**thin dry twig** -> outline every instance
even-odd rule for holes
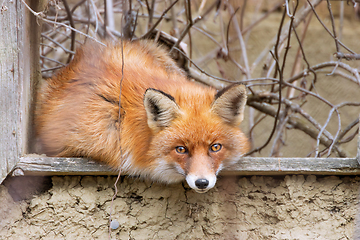
[[[98,43],[104,46],[105,46],[105,44],[99,41],[95,38],[76,29],[72,27],[65,24],[54,21],[49,20],[43,17],[45,16],[43,12],[36,12],[31,9],[26,3],[24,0],[21,0],[22,2],[31,13],[36,17],[45,22],[52,24],[57,25],[70,29],[70,30],[80,34],[81,35],[82,35],[93,40]]]

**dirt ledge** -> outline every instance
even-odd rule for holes
[[[124,178],[118,186],[118,192],[112,207],[112,218],[120,223],[120,228],[111,231],[112,239],[352,239],[358,205],[359,177],[322,177],[296,175],[276,178],[259,176],[245,177],[224,177],[219,180],[215,189],[205,194],[198,194],[182,184],[166,186],[158,184],[153,184],[134,179]],[[0,211],[0,239],[108,239],[108,223],[114,189],[115,177],[65,176],[66,177],[52,177],[52,187],[25,200],[14,201],[9,193],[15,185],[7,184],[0,185],[0,197],[2,204]]]

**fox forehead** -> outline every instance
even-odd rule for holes
[[[198,115],[210,110],[211,105],[214,100],[216,92],[215,89],[199,85],[190,89],[188,86],[177,87],[170,95],[174,96],[175,101],[183,111],[184,111],[188,114]]]
[[[226,140],[226,135],[231,134],[230,127],[224,126],[224,123],[216,116],[209,111],[202,110],[197,112],[197,114],[191,113],[184,111],[183,115],[179,117],[172,122],[172,125],[160,132],[158,137],[163,138],[165,143],[171,143],[169,147],[174,147],[177,145],[184,145],[189,148],[189,150],[203,147],[208,148],[210,144],[217,142],[224,143],[222,142]],[[227,139],[228,142],[231,139]]]

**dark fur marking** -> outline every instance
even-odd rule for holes
[[[70,83],[75,83],[79,81],[79,79],[71,79],[67,82]]]
[[[149,88],[145,91],[149,90],[153,90],[161,93],[167,97],[171,100],[175,102],[176,102],[174,97],[169,94],[166,93],[160,90],[155,89],[153,88]]]
[[[231,103],[232,112],[234,113],[233,116],[237,116],[239,113],[240,108],[241,104],[241,102],[239,102],[239,100],[241,97],[241,95],[238,95],[236,98],[235,97]]]
[[[94,86],[95,84],[91,82],[88,82],[80,81],[80,79],[71,79],[71,80],[67,82],[70,84],[75,84],[81,86]]]
[[[215,100],[222,96],[226,91],[233,87],[237,85],[243,85],[240,83],[236,83],[232,84],[224,88],[217,92],[215,96]]]
[[[153,100],[149,99],[149,102],[151,106],[150,105],[151,109],[150,110],[153,116],[154,116],[153,120],[156,121],[158,120],[158,117],[157,117],[161,112],[159,108],[155,102]]]
[[[103,95],[99,94],[97,94],[99,97],[108,102],[115,105],[118,105],[118,101],[117,101],[110,99]]]

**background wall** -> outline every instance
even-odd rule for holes
[[[271,177],[256,176],[248,177],[222,177],[214,189],[205,194],[199,194],[181,184],[167,186],[149,183],[133,179],[123,178],[118,185],[118,192],[112,206],[112,219],[120,222],[120,228],[111,231],[111,239],[314,239],[353,239],[355,220],[358,209],[359,177],[322,177],[297,175],[299,176]],[[0,209],[0,239],[108,239],[109,216],[114,190],[115,177],[68,177],[36,178],[38,177],[8,179],[0,188],[0,197],[2,201]],[[14,201],[12,195],[15,199],[28,198],[27,200]],[[31,198],[31,194],[41,190],[42,191]]]

